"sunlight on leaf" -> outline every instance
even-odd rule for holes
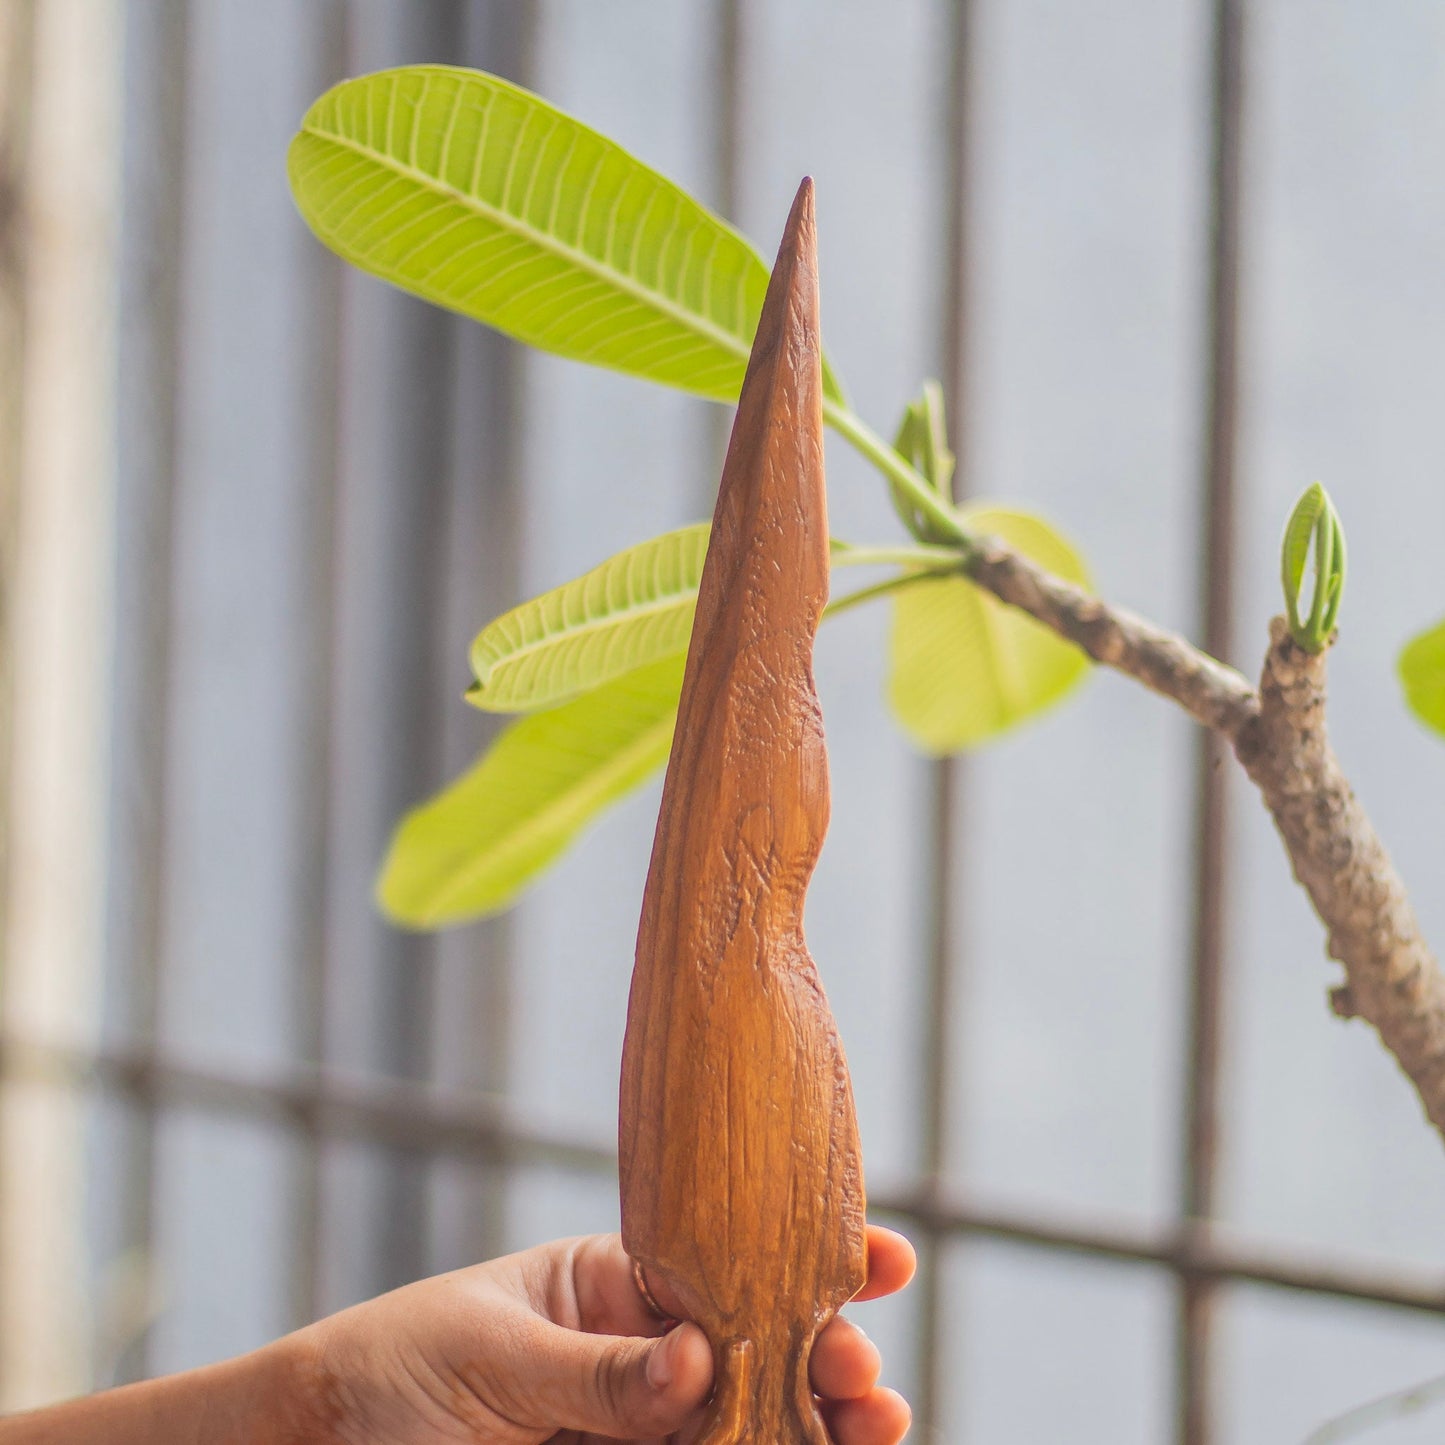
[[[288,164],[293,194],[305,219],[322,241],[351,263],[436,304],[451,308],[541,349],[728,402],[737,398],[770,271],[751,243],[679,188],[605,137],[522,88],[483,72],[430,65],[388,70],[342,82],[311,105],[290,148]],[[825,362],[825,393],[841,404],[842,392]]]
[[[494,913],[508,906],[525,886],[560,855],[600,811],[638,785],[665,763],[670,749],[685,657],[677,654],[630,673],[557,708],[535,713],[510,724],[469,772],[403,818],[394,836],[376,889],[382,910],[394,921],[414,928],[428,928]]]
[[[571,697],[662,657],[686,651],[709,534],[708,523],[666,533],[618,553],[583,576],[524,603],[491,622],[473,641],[470,660],[477,681],[466,696],[475,706],[492,711],[527,711]]]
[[[942,755],[978,745],[1035,716],[1063,698],[1082,680],[1090,665],[1082,651],[961,577],[922,582],[900,593],[894,603],[888,695],[895,716],[914,742],[929,755]],[[1065,580],[1089,586],[1088,570],[1076,550],[1046,522],[1031,514],[1003,507],[976,507],[965,510],[964,521],[975,534],[993,534]]]
[[[1397,670],[1409,708],[1424,723],[1438,733],[1445,735],[1445,620],[1412,639],[1399,654]]]

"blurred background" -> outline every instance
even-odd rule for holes
[[[509,916],[428,939],[388,929],[370,898],[390,824],[485,745],[491,722],[462,704],[468,639],[494,613],[657,531],[707,515],[728,417],[704,403],[534,354],[347,271],[312,241],[288,199],[284,148],[308,102],[339,77],[415,60],[473,64],[520,80],[609,134],[735,220],[770,257],[799,176],[817,177],[826,332],[858,410],[885,433],[927,375],[944,379],[965,493],[1039,506],[1081,545],[1108,597],[1203,640],[1252,676],[1278,599],[1276,540],[1293,496],[1319,478],[1343,512],[1352,554],[1331,713],[1338,751],[1440,940],[1445,751],[1406,717],[1391,671],[1400,643],[1445,610],[1438,539],[1445,531],[1445,9],[1430,0],[785,0],[0,0],[0,1397],[10,1408],[230,1354],[403,1280],[563,1233],[615,1227],[615,1089],[632,947],[658,792],[619,807]],[[1108,674],[1052,716],[954,767],[913,756],[880,700],[886,611],[856,610],[820,638],[818,670],[832,756],[833,828],[810,899],[809,930],[852,1062],[872,1195],[920,1245],[926,1269],[906,1298],[859,1310],[929,1441],[1283,1442],[1369,1397],[1445,1372],[1445,1154],[1374,1035],[1329,1016],[1322,939],[1256,798],[1169,705]],[[896,534],[879,480],[830,440],[834,530],[860,542]],[[1441,1413],[1391,1422],[1372,1439],[1438,1440]]]

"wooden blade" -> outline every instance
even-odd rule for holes
[[[620,1151],[623,1240],[653,1278],[666,1280],[713,1343],[717,1374],[714,1397],[698,1440],[707,1444],[828,1445],[807,1378],[814,1336],[865,1279],[864,1189],[852,1094],[844,1056],[802,929],[804,899],[829,819],[827,760],[812,670],[813,638],[827,598],[829,559],[823,468],[821,358],[812,182],[805,179],[795,200],[768,289],[728,448],[705,566],[644,900],[622,1064]]]

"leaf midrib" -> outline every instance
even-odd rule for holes
[[[409,178],[436,194],[447,197],[543,251],[570,262],[599,279],[604,280],[688,330],[721,347],[744,364],[750,349],[741,339],[709,322],[701,313],[680,308],[661,292],[646,288],[625,273],[606,266],[588,253],[568,245],[545,231],[540,231],[508,212],[456,188],[422,170],[370,146],[303,121],[302,132],[366,158],[404,178]]]

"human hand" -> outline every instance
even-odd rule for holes
[[[302,1333],[325,1382],[321,1437],[350,1445],[583,1445],[602,1440],[655,1442],[695,1422],[712,1386],[712,1350],[699,1327],[686,1322],[667,1333],[641,1297],[618,1235],[599,1235],[559,1241],[403,1288],[327,1319]],[[900,1395],[877,1385],[881,1362],[877,1350],[858,1328],[840,1315],[820,1333],[811,1358],[811,1379],[834,1445],[896,1445],[906,1431],[911,1413]],[[857,1299],[873,1299],[901,1290],[915,1271],[915,1253],[906,1239],[890,1230],[868,1228],[868,1280]],[[663,1309],[677,1306],[657,1282],[650,1282]]]

